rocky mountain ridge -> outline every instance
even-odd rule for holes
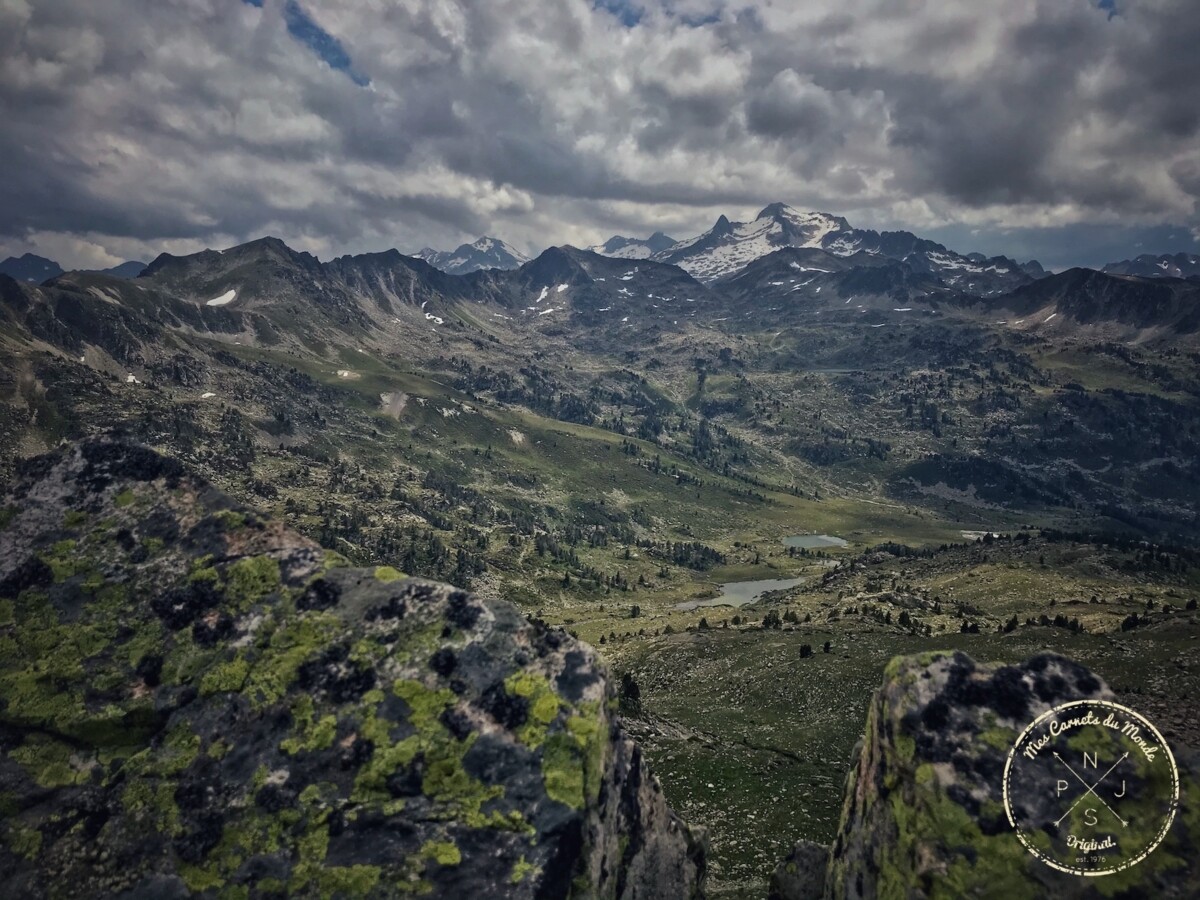
[[[1200,276],[1200,256],[1186,253],[1174,254],[1142,254],[1133,259],[1106,264],[1101,271],[1106,274],[1119,275],[1135,275],[1143,277],[1156,278],[1164,277],[1185,279]]]
[[[26,252],[20,258],[10,257],[0,262],[0,274],[9,276],[17,280],[37,284],[64,273],[64,269],[55,261]],[[135,278],[142,272],[146,264],[139,261],[128,261],[115,266],[101,270],[88,270],[120,278]]]

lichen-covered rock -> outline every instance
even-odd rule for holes
[[[1003,775],[1009,750],[1027,724],[1051,708],[1073,700],[1113,698],[1106,685],[1085,668],[1065,658],[1043,654],[1019,666],[978,665],[963,653],[937,653],[893,659],[869,708],[865,737],[856,751],[846,788],[842,816],[826,875],[826,898],[922,897],[985,898],[1200,896],[1200,785],[1193,751],[1175,747],[1183,791],[1179,812],[1164,842],[1141,863],[1116,875],[1092,878],[1057,871],[1026,851],[1009,822],[1003,803]]]
[[[671,812],[640,754],[614,719],[613,689],[592,650],[561,632],[527,622],[513,607],[383,568],[359,569],[272,521],[265,521],[150,450],[94,440],[28,462],[0,507],[0,882],[11,897],[389,897],[408,894],[465,897],[686,897],[700,895],[704,871],[703,843]]]

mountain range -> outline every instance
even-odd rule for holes
[[[1020,262],[1004,256],[988,257],[979,253],[961,253],[907,231],[880,232],[855,228],[843,217],[821,212],[801,212],[779,202],[767,206],[750,222],[732,222],[723,214],[707,232],[679,241],[659,231],[644,239],[619,235],[585,249],[587,253],[617,259],[673,264],[706,285],[739,277],[739,290],[760,281],[772,264],[758,265],[783,249],[814,251],[797,270],[823,276],[856,268],[874,269],[900,263],[904,270],[871,276],[876,290],[886,282],[891,292],[910,284],[926,295],[948,292],[979,297],[998,297],[1049,275],[1036,260]],[[447,274],[461,276],[489,270],[514,271],[532,261],[530,257],[500,239],[485,236],[448,252],[425,247],[408,259],[416,258]],[[1200,278],[1200,255],[1177,254],[1146,255],[1105,265],[1100,271],[1107,275],[1129,275],[1144,278]],[[28,253],[19,258],[11,257],[0,263],[0,274],[36,284],[64,273],[56,261]],[[147,266],[132,260],[101,272],[121,278],[136,278]]]
[[[279,341],[305,322],[308,329],[392,330],[410,323],[433,329],[468,327],[479,316],[542,332],[578,331],[577,340],[587,346],[620,346],[632,328],[653,335],[696,329],[783,326],[816,319],[883,326],[920,315],[989,319],[1015,330],[1047,327],[1101,329],[1113,336],[1158,333],[1185,335],[1200,333],[1197,315],[1200,281],[1075,269],[1053,275],[1006,259],[965,256],[907,234],[857,231],[835,217],[797,213],[779,204],[766,208],[753,224],[723,221],[701,237],[643,259],[624,259],[568,246],[553,247],[514,268],[487,267],[460,274],[447,273],[426,260],[392,251],[339,257],[325,263],[270,236],[221,251],[208,250],[186,256],[160,255],[136,279],[122,280],[108,273],[64,273],[43,282],[51,297],[85,291],[131,307],[157,303],[163,316],[173,309],[182,321],[234,315],[263,341]]]
[[[0,273],[20,281],[39,283],[53,277],[63,274],[64,270],[56,261],[30,253],[26,253],[19,257],[9,257],[0,263]],[[145,262],[129,261],[107,269],[97,271],[122,278],[133,278],[138,276],[145,267]]]
[[[708,232],[652,254],[652,260],[676,264],[704,282],[713,281],[733,275],[752,262],[785,247],[819,249],[842,258],[865,254],[903,262],[915,271],[931,273],[953,288],[977,295],[998,294],[1045,274],[1041,266],[1034,261],[1023,265],[1005,257],[987,258],[980,254],[960,254],[908,232],[880,232],[853,228],[845,218],[821,212],[799,212],[780,202],[765,207],[752,222],[732,222],[722,215]]]

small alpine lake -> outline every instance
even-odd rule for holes
[[[830,548],[843,548],[848,546],[848,542],[841,538],[829,535],[809,535],[788,536],[783,539],[784,546],[791,548],[813,549]]]
[[[795,578],[793,579],[771,579],[735,582],[720,584],[720,595],[709,599],[688,601],[674,605],[676,610],[689,611],[701,608],[728,606],[737,608],[753,602],[767,592],[786,589],[797,586],[805,582],[806,578]]]

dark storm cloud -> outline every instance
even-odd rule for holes
[[[611,231],[694,233],[725,212],[744,215],[775,199],[844,214],[857,224],[930,230],[957,224],[988,242],[1034,234],[1080,259],[1112,240],[1082,225],[1127,231],[1132,242],[1161,232],[1135,231],[1164,223],[1198,226],[1200,109],[1191,98],[1200,83],[1200,27],[1186,0],[1145,0],[1125,8],[1089,0],[1012,0],[981,15],[977,3],[867,0],[785,4],[694,0],[570,0],[566,2],[431,0],[261,0],[233,4],[219,0],[0,0],[0,157],[1,251],[34,249],[76,265],[230,242],[272,232],[322,255],[392,246],[451,245],[486,230],[529,248],[601,240]]]

